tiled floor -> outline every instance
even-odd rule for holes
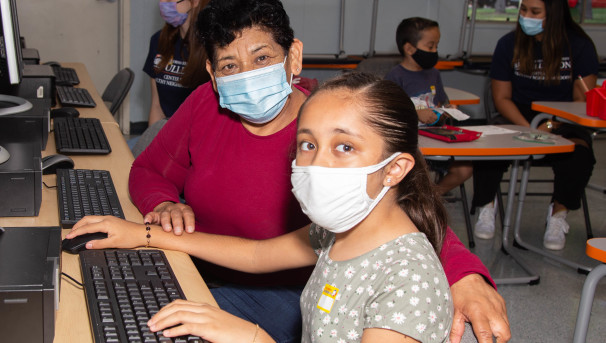
[[[581,290],[586,276],[569,267],[530,251],[513,248],[519,252],[525,263],[536,273],[540,274],[540,282],[536,285],[502,285],[497,288],[506,301],[513,338],[511,342],[572,342]],[[475,239],[476,246],[473,250],[490,269],[492,276],[496,278],[526,276],[526,272],[500,250],[501,244],[500,225],[498,225],[496,239],[488,240]],[[521,226],[521,236],[525,242],[541,247],[546,213],[550,198],[543,196],[526,197]],[[599,263],[585,255],[586,234],[582,209],[568,213],[570,228],[565,249],[557,254],[592,267]],[[599,283],[595,296],[587,338],[587,342],[606,342],[606,278]],[[594,237],[606,237],[606,194],[587,188],[587,195]],[[606,187],[606,133],[596,138],[594,148],[597,161],[590,183]],[[446,204],[450,217],[451,227],[467,245],[467,236],[460,201]],[[552,177],[551,168],[533,168],[531,172],[530,178]],[[551,191],[551,184],[531,184],[528,191]],[[472,184],[469,180],[466,187],[469,198],[474,190]],[[473,224],[476,218],[472,216]]]

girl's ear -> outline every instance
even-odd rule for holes
[[[402,153],[393,160],[388,164],[387,168],[388,168],[384,178],[383,185],[389,187],[394,186],[401,182],[414,166],[415,162],[414,158],[411,154],[407,153]]]

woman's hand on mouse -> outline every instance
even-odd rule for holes
[[[144,221],[153,224],[161,225],[163,230],[167,232],[173,231],[175,235],[182,235],[184,231],[188,233],[193,233],[195,230],[195,216],[191,207],[185,204],[169,202],[163,202],[155,207],[153,211],[145,215]]]
[[[174,337],[186,335],[195,335],[212,342],[274,342],[263,330],[252,323],[237,317],[211,305],[182,300],[176,300],[163,308],[147,322],[151,331],[155,332],[163,330],[163,335],[167,337]]]
[[[111,216],[86,216],[75,224],[70,232],[65,237],[69,239],[88,233],[99,232],[107,233],[108,237],[105,239],[90,241],[86,244],[86,249],[94,249],[117,248],[128,249],[143,246],[147,244],[145,225],[135,223]]]

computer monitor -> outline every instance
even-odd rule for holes
[[[20,83],[22,78],[23,70],[23,62],[21,42],[17,12],[16,0],[0,0],[0,71],[0,116],[5,115],[18,113],[32,109],[32,104],[28,101],[18,97],[7,95],[11,87]],[[0,163],[5,162],[11,156],[3,147],[0,151]]]
[[[2,90],[0,93],[7,94],[6,89],[13,85],[18,85],[21,81],[23,70],[23,61],[20,36],[17,12],[16,0],[0,0],[0,14],[1,22],[0,29],[2,30],[0,33],[0,83]]]

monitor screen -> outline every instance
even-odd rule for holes
[[[22,53],[20,41],[20,36],[16,4],[16,0],[0,0],[0,15],[1,21],[0,30],[0,81],[3,88],[18,84],[21,82],[23,68]]]

